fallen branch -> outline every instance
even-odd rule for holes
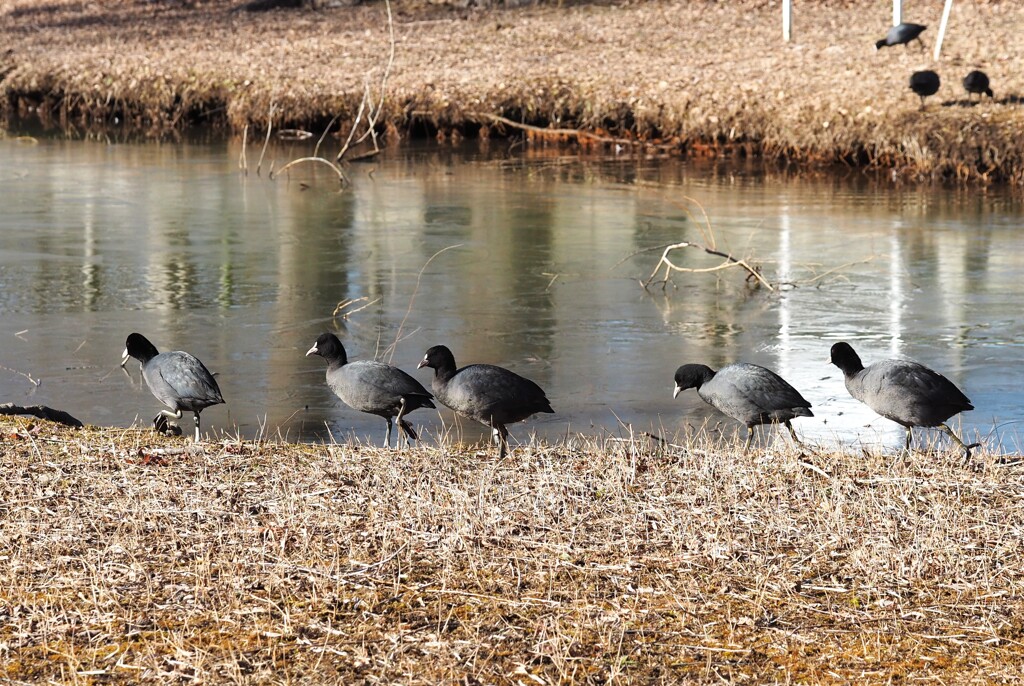
[[[65,411],[58,410],[41,405],[37,405],[25,407],[15,405],[11,403],[0,404],[0,415],[30,415],[43,419],[75,428],[80,428],[84,426],[82,422]]]
[[[331,168],[337,175],[340,185],[344,187],[350,183],[348,179],[340,168],[332,162],[322,157],[305,157],[293,160],[285,165],[279,170],[275,172],[273,170],[268,174],[268,178],[272,180],[281,175],[291,167],[297,164],[305,162],[321,163]]]
[[[738,266],[748,272],[748,280],[751,278],[755,279],[769,290],[774,291],[774,286],[765,279],[758,270],[744,260],[710,247],[695,243],[687,242],[681,242],[667,246],[664,250],[661,258],[653,271],[646,281],[640,282],[644,289],[648,291],[651,284],[663,265],[665,266],[665,276],[660,282],[664,285],[670,282],[670,275],[672,271],[699,273],[711,272]],[[672,262],[669,256],[672,251],[680,248],[693,248],[701,250],[709,254],[724,258],[725,262],[714,267],[706,268],[693,268],[681,267]]]
[[[566,136],[591,140],[604,143],[630,146],[637,145],[639,141],[628,139],[607,137],[578,129],[566,128],[545,128],[517,122],[501,116],[490,113],[478,112],[469,114],[469,116],[481,118],[497,123],[529,132],[552,137]]]

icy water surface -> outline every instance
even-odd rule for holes
[[[0,150],[0,402],[51,405],[100,426],[148,423],[161,406],[139,383],[138,364],[117,367],[127,333],[141,331],[162,350],[187,349],[217,373],[227,404],[204,411],[204,429],[250,437],[265,434],[296,440],[355,437],[380,443],[385,422],[343,407],[325,386],[323,360],[303,356],[321,331],[336,331],[353,359],[384,358],[429,384],[431,371],[414,369],[428,346],[444,342],[460,364],[487,362],[504,365],[542,384],[557,411],[511,428],[515,440],[534,433],[552,439],[571,433],[623,434],[632,428],[667,435],[704,422],[730,433],[738,426],[705,406],[692,390],[672,400],[672,373],[681,363],[757,362],[779,371],[813,404],[816,418],[795,420],[798,432],[814,441],[898,445],[903,430],[848,397],[839,370],[827,363],[829,347],[838,339],[851,342],[867,363],[885,356],[909,356],[943,372],[963,388],[978,409],[961,416],[964,432],[1016,452],[1024,407],[1021,300],[1024,247],[1021,203],[1000,190],[891,188],[859,176],[798,179],[719,166],[621,157],[585,160],[408,146],[348,170],[353,185],[340,192],[325,169],[303,166],[288,178],[268,181],[266,168],[309,153],[308,148],[273,147],[260,175],[238,171],[239,143],[116,144],[46,140],[33,144],[6,139]],[[780,292],[752,288],[738,269],[676,275],[667,290],[640,288],[668,243],[707,243],[757,264]],[[420,410],[409,417],[433,440],[451,414]],[[688,268],[715,267],[720,259],[689,249],[674,256]],[[697,201],[709,215],[713,236],[707,235]],[[470,440],[481,435],[475,427],[462,426]],[[345,301],[350,317],[333,316]],[[249,147],[251,167],[260,149]]]

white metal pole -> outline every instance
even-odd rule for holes
[[[792,24],[792,0],[783,0],[782,7],[783,34],[784,42],[791,42]]]
[[[893,0],[893,26],[899,25],[902,21],[902,0]]]
[[[941,48],[946,30],[953,0],[945,0],[945,3],[939,29],[939,31],[934,50],[934,60],[938,61],[940,54]]]

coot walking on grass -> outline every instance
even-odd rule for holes
[[[922,110],[924,108],[925,98],[934,94],[939,90],[940,84],[940,80],[939,76],[936,72],[929,70],[913,72],[909,81],[909,88],[920,97]]]
[[[965,445],[945,422],[960,412],[974,409],[969,399],[946,377],[916,362],[897,359],[886,359],[864,367],[860,358],[850,345],[841,341],[831,346],[831,362],[844,372],[846,386],[851,395],[882,416],[898,423],[906,428],[905,450],[910,450],[912,427],[939,427],[944,431],[970,456],[971,450],[980,444]]]
[[[886,37],[876,42],[876,50],[886,47],[894,46],[902,44],[908,44],[915,39],[921,44],[922,50],[924,46],[923,42],[920,38],[920,34],[927,28],[926,26],[912,23],[901,23],[890,28],[887,33]]]
[[[181,351],[159,353],[156,347],[140,333],[132,333],[127,337],[125,350],[122,355],[121,367],[125,365],[130,356],[136,359],[142,364],[142,376],[153,395],[173,411],[164,410],[154,418],[154,428],[162,432],[167,426],[167,419],[181,420],[183,410],[193,412],[195,420],[195,442],[200,441],[200,412],[209,406],[224,403],[223,397],[215,379],[201,361],[189,353]]]
[[[305,356],[316,354],[324,358],[328,364],[326,379],[329,387],[344,403],[355,410],[383,417],[387,423],[385,447],[390,447],[393,416],[397,420],[400,437],[404,430],[406,439],[418,440],[417,434],[404,418],[406,414],[419,408],[434,408],[431,394],[414,378],[399,368],[377,361],[348,361],[346,351],[337,336],[331,333],[322,333]]]
[[[990,98],[994,98],[994,94],[990,87],[990,82],[988,76],[983,72],[979,70],[973,70],[964,77],[962,84],[969,95],[969,99],[973,99],[973,94],[979,94],[979,101],[982,95],[988,95]]]
[[[723,413],[743,423],[748,428],[744,449],[749,449],[753,436],[753,427],[763,424],[784,423],[796,444],[801,444],[789,420],[798,417],[812,417],[811,406],[791,385],[773,371],[758,365],[746,363],[736,363],[725,366],[716,372],[704,364],[688,364],[680,366],[674,374],[675,386],[673,397],[690,388],[696,388],[700,397]]]
[[[500,447],[500,457],[504,458],[507,453],[507,424],[521,421],[538,412],[555,413],[544,392],[536,383],[502,367],[486,364],[475,364],[457,369],[453,354],[446,346],[438,345],[427,350],[417,368],[430,367],[435,370],[432,388],[437,399],[455,412],[490,427],[494,436]]]

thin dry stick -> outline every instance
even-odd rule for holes
[[[358,308],[344,313],[342,317],[343,319],[347,319],[352,315],[367,308],[380,301],[380,296],[371,301],[365,296],[354,299],[349,299],[339,302],[331,315],[335,317],[346,308],[355,304],[361,301],[367,301],[365,304]]]
[[[700,209],[703,219],[703,227],[699,229],[705,242],[709,244],[713,249],[718,249],[710,219],[705,209],[701,203],[693,197],[683,195],[683,199],[695,205]],[[688,207],[679,205],[674,203],[686,212],[687,216],[700,228],[700,223],[696,219]]]
[[[358,110],[356,119],[343,146],[336,157],[336,161],[340,161],[350,148],[364,111],[367,111],[367,130],[354,142],[358,145],[371,135],[375,154],[379,151],[376,132],[376,124],[383,109],[386,93],[386,86],[394,62],[396,45],[393,18],[389,0],[384,0],[387,14],[387,22],[389,33],[389,57],[381,80],[379,101],[375,112],[372,102],[372,95],[369,84],[369,74],[364,81],[364,93]]]
[[[380,92],[380,97],[376,112],[371,111],[371,115],[368,120],[369,130],[371,133],[375,150],[379,150],[376,134],[376,123],[383,109],[386,91],[386,85],[394,62],[395,54],[395,37],[393,19],[389,0],[385,0],[385,4],[388,18],[389,38],[389,58],[381,81]]]
[[[42,380],[35,379],[29,374],[0,364],[0,369],[5,370],[24,377],[35,387],[40,386]]]
[[[247,174],[248,170],[247,165],[246,151],[247,145],[247,134],[249,126],[247,122],[243,129],[243,137],[241,150],[239,160],[239,168],[243,170]]]
[[[330,129],[337,120],[339,115],[335,115],[329,122],[325,128],[316,145],[314,149],[313,156],[315,157],[319,157],[319,150],[321,145],[328,134]]]
[[[388,361],[390,364],[402,334],[402,330],[413,308],[414,303],[418,293],[422,277],[426,269],[432,261],[443,253],[463,246],[465,244],[455,244],[441,249],[434,253],[424,264],[419,271],[413,292],[410,297],[409,303],[405,314],[400,324],[396,333],[395,340],[385,351],[388,357]]]
[[[335,172],[338,177],[339,183],[343,186],[347,185],[349,181],[342,170],[335,164],[329,160],[319,157],[306,157],[293,160],[276,172],[271,170],[268,176],[271,180],[283,173],[294,165],[305,162],[310,162],[323,164],[329,167]]]
[[[269,142],[271,136],[273,124],[273,118],[276,107],[276,103],[271,103],[271,104],[268,116],[268,127],[265,139],[258,162],[256,171],[257,175],[260,175],[260,171]]]
[[[336,157],[336,161],[341,161],[351,145],[352,140],[361,120],[366,104],[366,94],[364,90],[364,94],[357,111],[357,115],[350,129],[348,137]]]
[[[828,270],[811,278],[803,283],[810,285],[836,272],[858,264],[866,263],[874,260],[878,256],[876,255],[862,260],[846,263]]]

